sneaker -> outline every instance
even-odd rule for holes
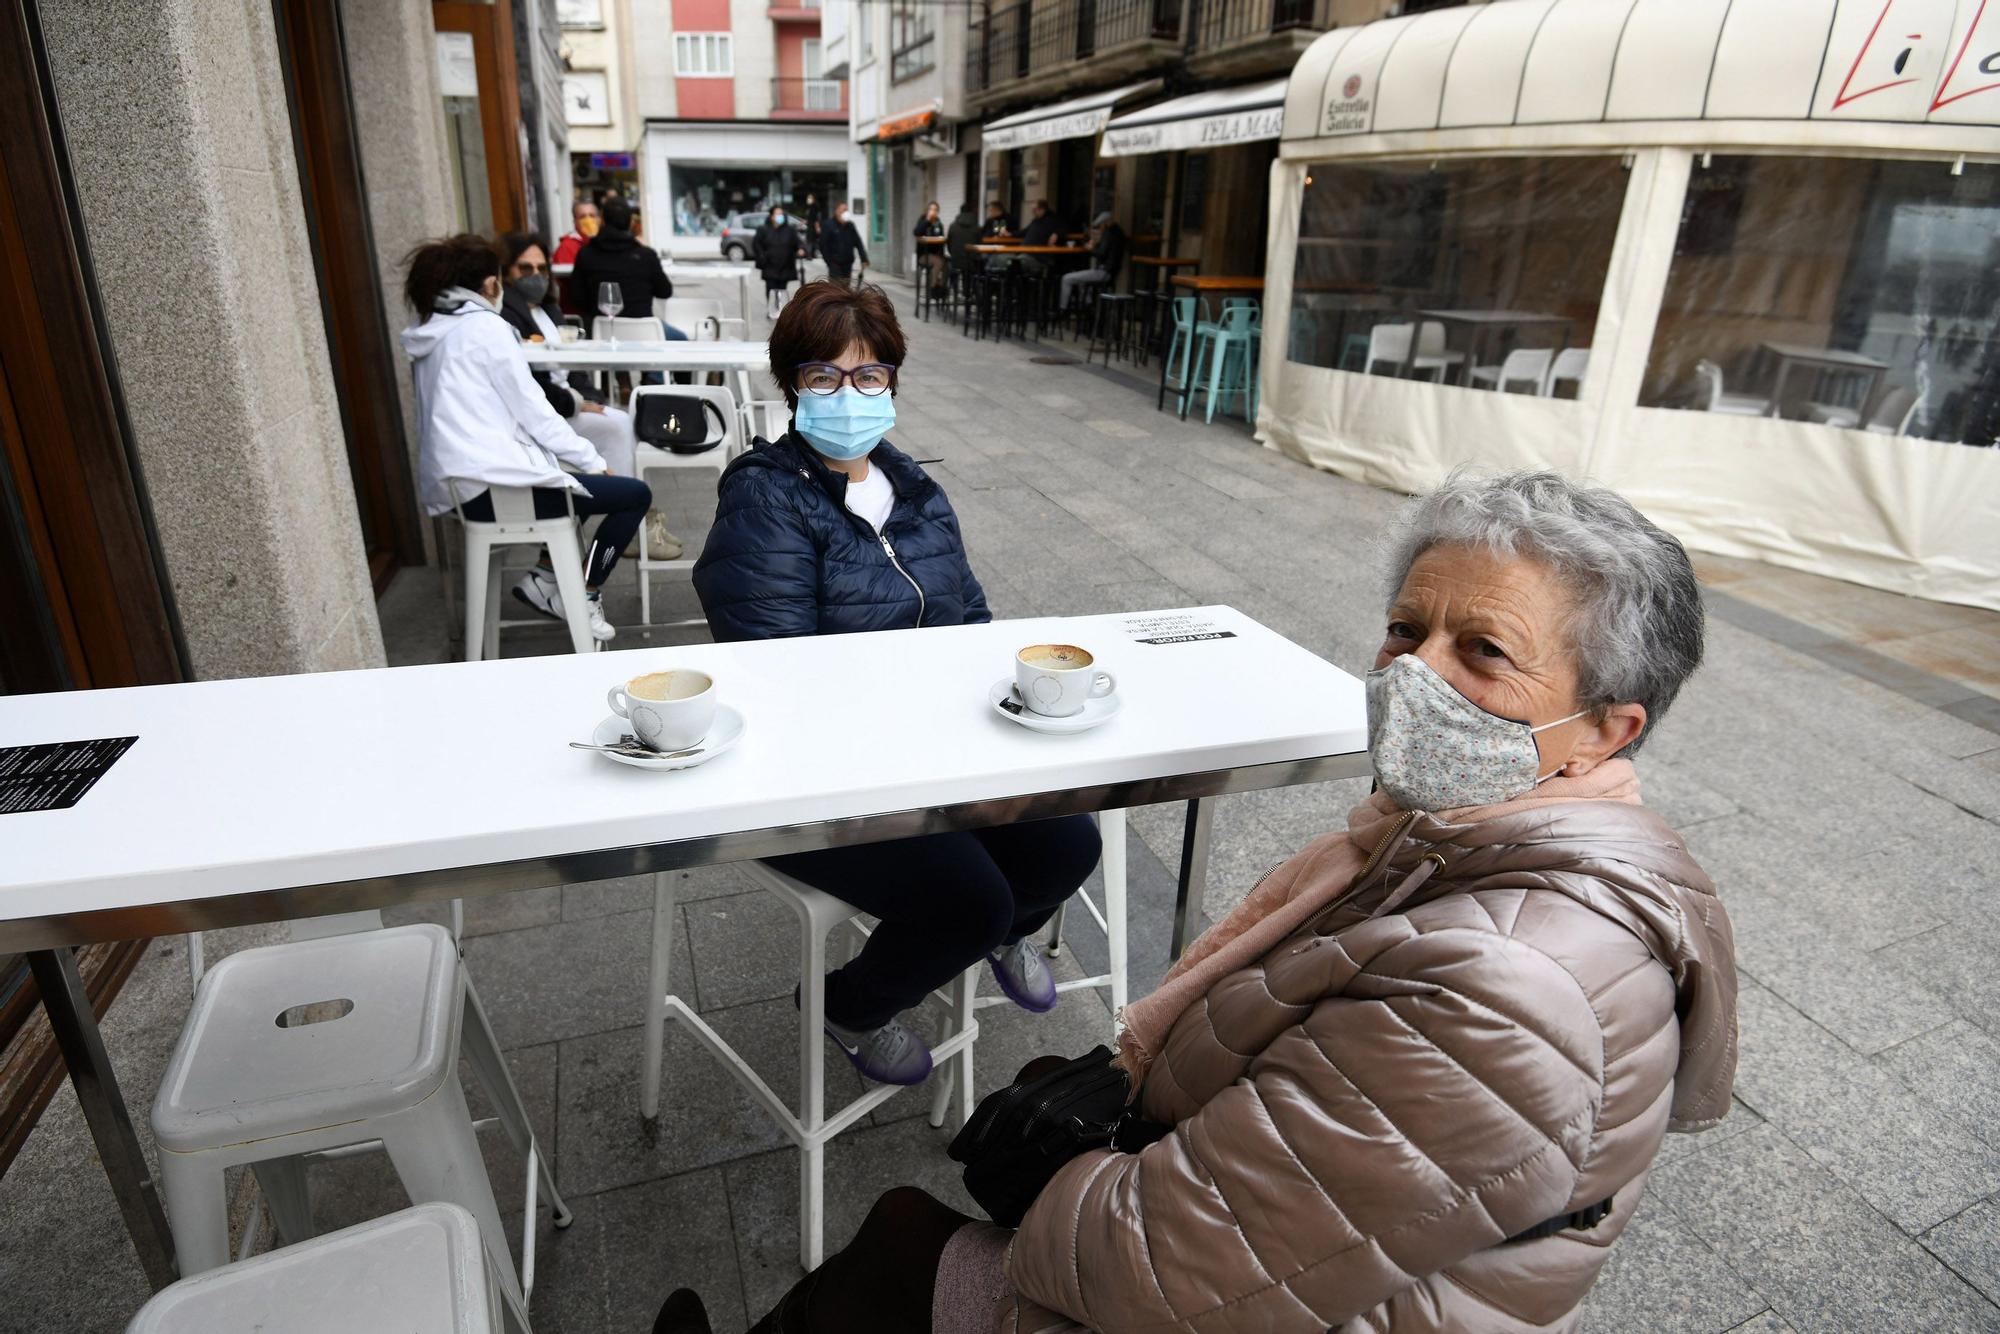
[[[601,643],[610,641],[616,636],[617,630],[607,621],[602,608],[601,596],[597,594],[589,594],[586,600],[586,607],[590,632],[595,640]]]
[[[648,512],[646,523],[646,540],[649,556],[656,559],[674,560],[683,557],[684,543],[668,529],[663,511],[655,509]]]
[[[513,589],[513,596],[536,612],[556,620],[563,620],[564,616],[559,589],[552,572],[535,568],[523,576]]]
[[[863,1077],[877,1083],[908,1086],[922,1083],[932,1071],[933,1059],[927,1044],[913,1031],[896,1019],[874,1029],[848,1029],[829,1020],[824,1021],[824,1029],[837,1043]]]
[[[1032,1013],[1047,1013],[1055,1007],[1058,997],[1055,982],[1034,939],[1025,938],[988,957],[996,980],[1004,994],[1019,1007]]]

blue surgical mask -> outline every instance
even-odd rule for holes
[[[786,215],[781,212],[771,214],[771,220],[774,224],[781,225],[786,221]]]
[[[813,448],[830,459],[851,460],[866,456],[893,428],[896,417],[893,396],[887,392],[870,396],[846,385],[831,395],[800,393],[795,411],[794,426]]]

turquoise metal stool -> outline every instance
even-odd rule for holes
[[[1171,304],[1171,341],[1162,359],[1160,384],[1155,410],[1163,410],[1169,377],[1173,378],[1180,398],[1179,413],[1185,419],[1189,397],[1192,390],[1191,367],[1199,334],[1217,328],[1213,322],[1196,318],[1197,297],[1173,297]]]
[[[1197,388],[1207,370],[1205,422],[1212,422],[1218,397],[1243,398],[1246,420],[1254,420],[1256,409],[1256,362],[1261,333],[1260,309],[1252,302],[1230,306],[1226,304],[1219,323],[1197,325],[1196,333],[1198,345],[1192,379]],[[1192,394],[1183,392],[1179,414],[1185,419]]]

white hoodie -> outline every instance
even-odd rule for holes
[[[487,486],[582,488],[558,463],[589,473],[605,472],[608,466],[594,447],[574,432],[552,408],[531,375],[515,331],[482,297],[454,288],[465,299],[452,311],[439,311],[401,333],[402,344],[412,360],[420,429],[419,493],[429,515],[445,513],[454,507],[446,478],[460,478],[459,497],[468,501]]]

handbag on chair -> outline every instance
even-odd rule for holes
[[[967,1191],[995,1223],[1017,1228],[1030,1205],[1064,1164],[1088,1150],[1106,1148],[1133,1153],[1165,1137],[1174,1127],[1144,1120],[1128,1102],[1128,1079],[1103,1045],[1032,1080],[1018,1082],[985,1097],[948,1148],[949,1157],[965,1165],[964,1180]]]
[[[712,400],[689,395],[647,393],[638,396],[633,430],[640,441],[675,454],[690,455],[703,453],[718,446],[727,437],[727,424],[721,411]],[[709,423],[712,416],[716,430],[711,434]]]

